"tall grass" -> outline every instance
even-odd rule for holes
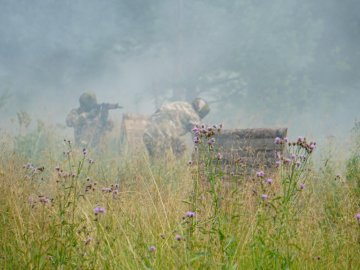
[[[355,216],[359,212],[359,198],[353,184],[345,178],[346,172],[339,178],[331,168],[332,162],[315,169],[311,161],[311,155],[301,143],[290,144],[288,156],[280,157],[279,169],[271,172],[260,172],[252,177],[236,177],[236,184],[230,184],[222,171],[215,141],[213,148],[204,138],[203,143],[191,165],[184,159],[179,160],[169,156],[166,161],[150,161],[144,153],[129,155],[102,152],[98,153],[73,147],[70,142],[64,140],[62,151],[58,153],[42,151],[32,160],[11,148],[4,142],[1,147],[0,166],[0,269],[357,269],[360,264],[360,225]],[[295,163],[301,157],[301,164]]]

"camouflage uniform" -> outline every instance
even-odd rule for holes
[[[178,101],[179,102],[174,102],[164,105],[152,115],[148,124],[145,129],[143,140],[150,156],[155,157],[165,156],[167,151],[171,149],[173,154],[179,157],[183,155],[186,149],[185,143],[178,137],[180,137],[191,131],[194,125],[200,123],[202,117],[204,117],[194,106],[194,105],[188,102]],[[207,106],[206,115],[209,111]]]
[[[103,137],[104,133],[111,130],[113,126],[112,122],[108,120],[108,109],[103,109],[101,105],[97,103],[95,95],[88,93],[83,93],[79,99],[80,103],[80,107],[76,109],[71,110],[66,119],[67,126],[74,128],[74,134],[75,144],[77,145],[94,147],[98,145]]]

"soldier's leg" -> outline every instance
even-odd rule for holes
[[[155,156],[155,152],[156,146],[152,137],[152,136],[146,133],[143,136],[143,141],[148,153],[150,157],[154,157]]]
[[[173,153],[176,157],[182,157],[184,154],[186,150],[186,146],[184,142],[181,139],[177,138],[173,138],[171,142],[171,146]]]

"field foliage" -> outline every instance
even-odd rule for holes
[[[324,156],[319,165],[314,164],[311,157],[316,145],[301,137],[292,142],[281,140],[275,142],[287,144],[286,156],[278,157],[277,168],[271,172],[259,167],[253,175],[224,175],[221,165],[221,153],[216,152],[216,141],[210,141],[214,134],[194,129],[197,149],[191,162],[185,159],[177,159],[170,155],[161,160],[150,160],[145,153],[120,153],[115,150],[116,143],[108,149],[78,149],[68,140],[63,141],[46,133],[44,127],[38,128],[39,136],[34,134],[2,138],[0,162],[0,269],[356,269],[360,264],[360,204],[359,130],[357,124],[354,129],[353,151],[346,160],[339,160],[334,156]],[[340,164],[345,164],[344,169],[339,173]]]

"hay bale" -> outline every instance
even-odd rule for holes
[[[138,151],[144,148],[143,140],[143,136],[144,132],[146,126],[149,121],[149,116],[140,114],[129,113],[123,115],[120,134],[120,140],[121,150],[132,151]]]
[[[223,155],[222,164],[224,166],[225,172],[237,174],[250,174],[260,169],[267,170],[272,170],[275,166],[275,164],[277,153],[282,153],[284,150],[284,145],[279,145],[274,143],[275,137],[285,138],[287,134],[287,128],[279,128],[275,129],[265,128],[260,128],[256,129],[238,129],[222,130],[222,132],[216,136],[216,149]]]

